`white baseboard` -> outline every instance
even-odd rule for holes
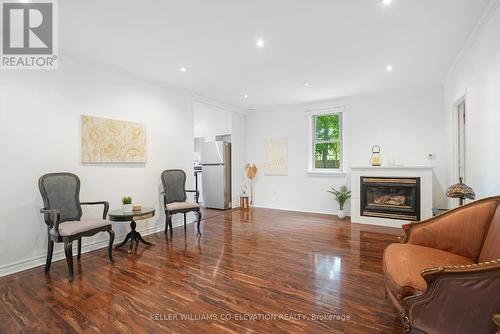
[[[21,261],[5,265],[0,267],[0,277],[12,274],[33,268],[44,265],[46,260],[46,255],[44,255]],[[108,239],[107,239],[82,244],[82,254],[90,252],[99,249],[108,247]],[[154,226],[142,229],[136,229],[144,236],[164,231],[164,224],[158,224]],[[59,261],[65,259],[65,255],[63,250],[58,250],[53,253],[53,262]],[[126,236],[126,232],[115,236],[115,244],[120,243]],[[172,223],[173,227],[183,226],[183,219],[174,219]],[[193,220],[188,220],[187,223],[190,224],[196,222]]]
[[[396,220],[394,219],[380,218],[376,217],[374,220],[374,217],[359,216],[355,216],[357,217],[351,219],[352,223],[368,225],[381,226],[387,227],[398,228],[398,229],[402,228],[402,224],[409,223],[409,221]]]
[[[330,210],[318,208],[296,207],[290,206],[292,207],[284,206],[272,206],[260,204],[254,204],[253,207],[270,209],[286,211],[302,212],[309,213],[325,214],[330,215],[336,216],[337,214],[337,210]],[[346,210],[346,216],[351,216],[350,211]]]

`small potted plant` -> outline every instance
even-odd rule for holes
[[[122,198],[123,210],[125,212],[132,212],[133,210],[132,202],[132,198],[129,196],[125,196]]]
[[[337,202],[338,202],[339,206],[338,215],[337,213],[338,218],[343,219],[344,219],[346,215],[344,210],[344,206],[346,202],[351,196],[351,191],[346,187],[348,186],[342,185],[338,190],[333,187],[328,192],[334,195]]]

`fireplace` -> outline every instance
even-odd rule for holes
[[[420,177],[414,178],[372,177],[361,177],[361,204],[361,216],[420,221]]]

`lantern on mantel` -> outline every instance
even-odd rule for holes
[[[376,145],[372,147],[372,155],[370,161],[370,162],[372,166],[381,166],[382,164],[382,160],[381,153],[380,155],[381,150],[380,146]]]

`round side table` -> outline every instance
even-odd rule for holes
[[[129,253],[132,251],[135,241],[135,248],[137,249],[139,242],[143,243],[150,246],[153,244],[144,240],[141,235],[136,229],[136,221],[142,220],[154,217],[155,213],[155,209],[153,208],[143,207],[140,211],[126,212],[122,210],[116,210],[112,211],[108,214],[109,218],[112,222],[130,222],[130,226],[131,230],[127,235],[124,241],[115,247],[116,248],[122,247],[124,245],[130,240]]]

